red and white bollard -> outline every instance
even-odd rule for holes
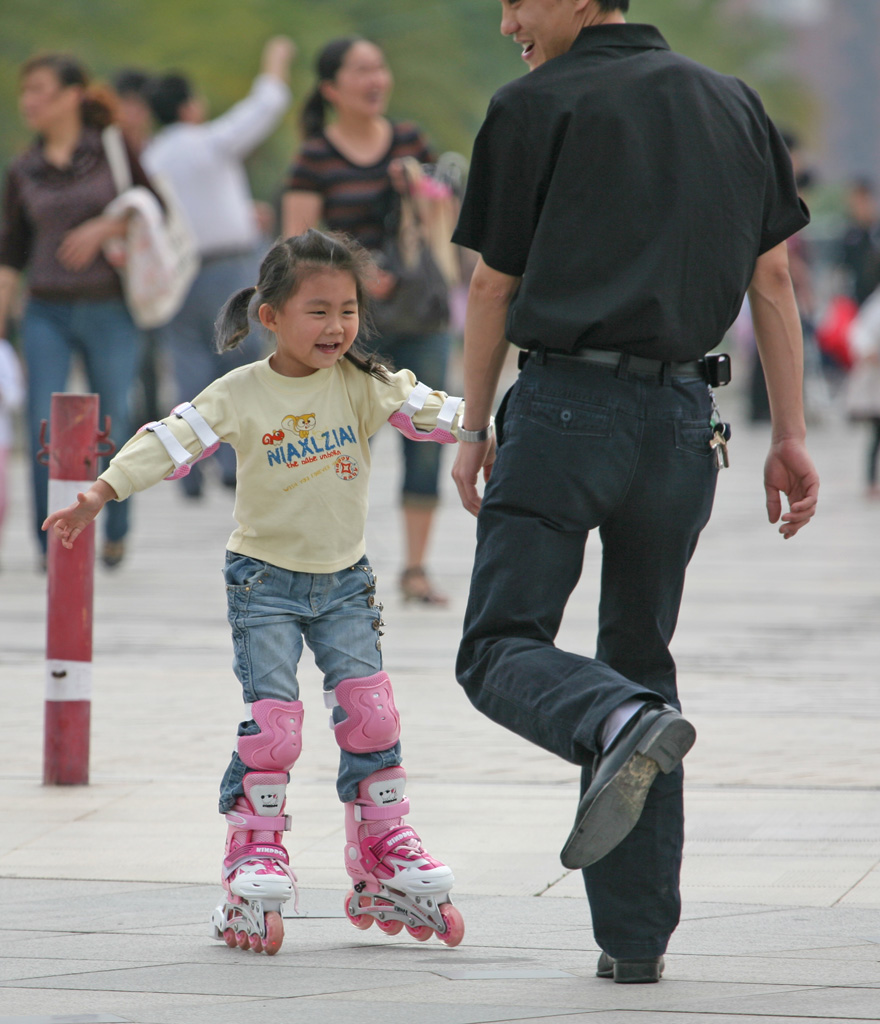
[[[90,713],[92,685],[92,623],[95,535],[92,523],[79,537],[71,550],[65,550],[52,531],[48,535],[47,584],[47,649],[44,738],[44,784],[88,784],[89,767]],[[113,452],[112,441],[108,446],[109,418],[103,432],[98,430],[99,404],[98,395],[52,394],[49,443],[45,443],[45,420],[41,434],[42,447],[37,457],[49,465],[48,508],[52,512],[74,503],[77,493],[88,489],[96,478],[99,459]]]

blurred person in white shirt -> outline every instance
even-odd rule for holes
[[[265,43],[260,70],[248,95],[219,117],[207,121],[205,103],[183,75],[171,74],[157,78],[147,93],[153,113],[161,127],[143,152],[144,166],[170,186],[189,222],[198,244],[202,266],[180,311],[160,333],[172,359],[178,402],[200,392],[215,378],[262,355],[257,339],[251,339],[233,352],[218,354],[214,347],[214,322],[228,294],[255,283],[264,242],[243,160],[274,131],[291,101],[287,79],[296,48],[287,37],[276,37]],[[225,444],[217,455],[224,485],[235,486],[234,452]],[[187,496],[200,498],[204,484],[200,465],[181,481]]]

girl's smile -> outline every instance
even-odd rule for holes
[[[266,302],[259,307],[259,317],[262,324],[276,335],[276,349],[268,361],[272,369],[285,376],[302,377],[331,366],[345,355],[355,340],[359,329],[359,312],[356,281],[349,271],[321,269],[306,273],[299,287],[277,311]]]

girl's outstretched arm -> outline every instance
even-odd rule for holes
[[[71,549],[75,540],[96,517],[107,502],[118,497],[116,491],[104,481],[99,479],[85,492],[78,493],[76,503],[50,514],[41,526],[45,532],[52,528],[61,541],[63,547]]]

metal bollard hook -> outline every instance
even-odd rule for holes
[[[108,458],[115,454],[116,450],[115,442],[110,438],[111,420],[111,416],[105,416],[105,427],[103,431],[99,430],[96,436],[96,455],[100,458]]]
[[[46,439],[46,434],[48,426],[48,420],[41,420],[39,436],[39,448],[35,455],[36,461],[41,465],[48,466],[50,453],[49,444]]]

